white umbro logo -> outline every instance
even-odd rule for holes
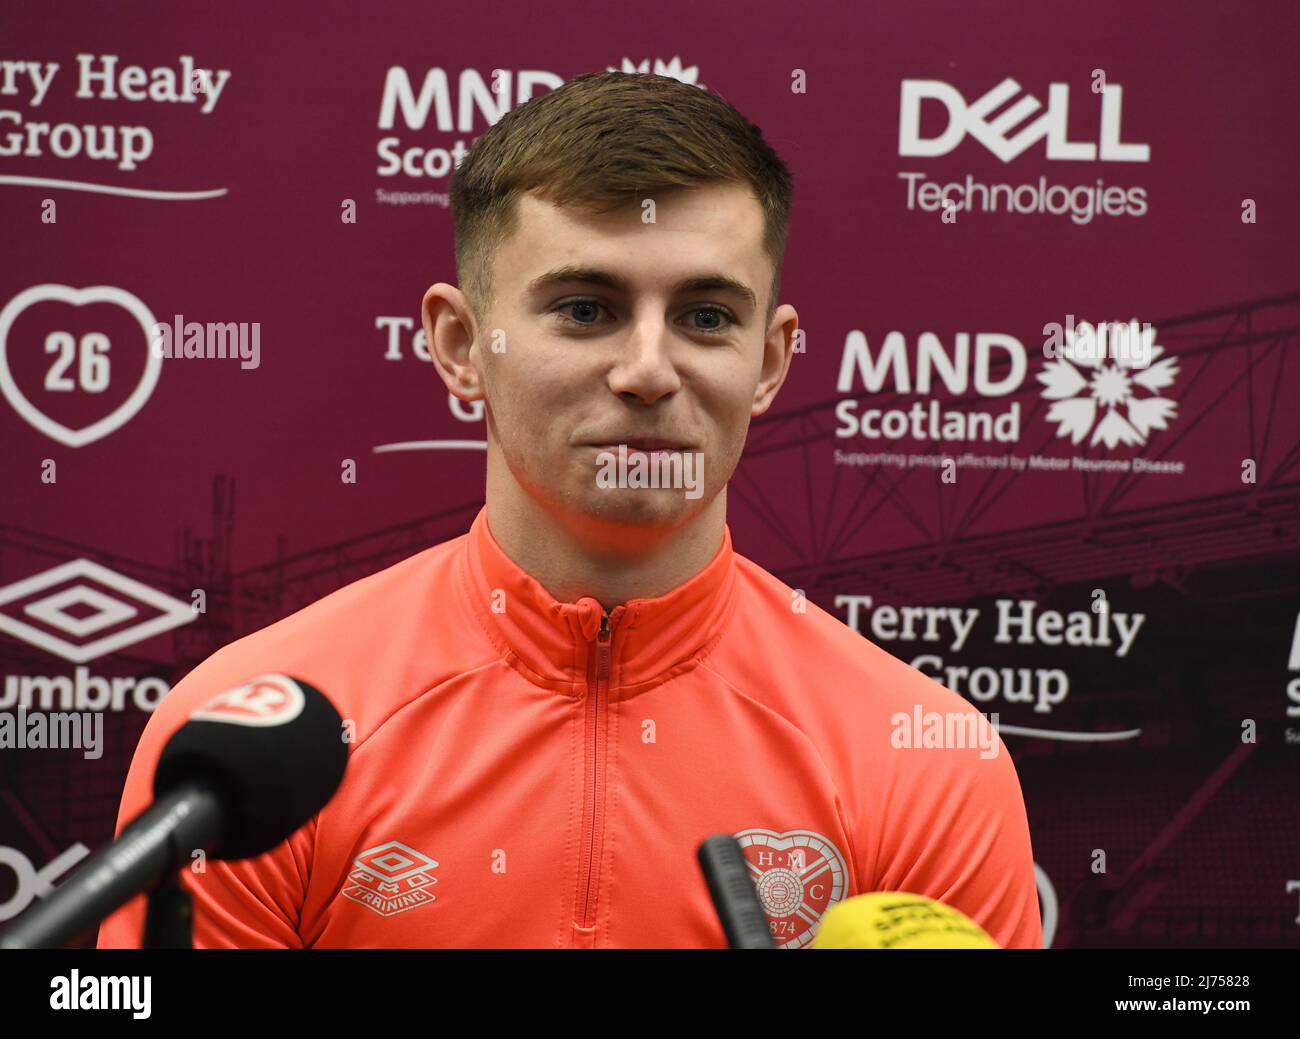
[[[88,559],[81,558],[0,588],[0,631],[75,663],[84,663],[196,620],[196,615],[186,603]],[[47,589],[58,589],[47,595],[23,603],[20,616],[2,609],[8,604],[24,600]],[[145,613],[142,607],[149,607],[148,615],[124,628],[118,626]],[[92,611],[82,617],[69,611],[88,608]]]
[[[342,891],[343,896],[358,902],[382,916],[391,916],[435,901],[436,897],[430,889],[438,881],[431,871],[439,865],[437,861],[398,841],[390,841],[364,851],[353,860],[355,868],[348,876],[349,883]]]

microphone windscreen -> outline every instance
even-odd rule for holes
[[[903,892],[873,892],[852,897],[834,906],[823,918],[811,947],[824,949],[907,948],[994,949],[1001,948],[979,925],[955,908],[927,897]]]
[[[308,683],[280,674],[265,674],[222,693],[200,708],[174,733],[162,751],[154,777],[155,799],[188,781],[210,784],[221,799],[225,817],[221,840],[210,854],[217,859],[240,859],[262,854],[282,842],[324,807],[340,785],[349,754],[339,713],[325,696]]]

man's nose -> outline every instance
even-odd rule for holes
[[[673,331],[661,316],[647,316],[636,322],[618,347],[618,357],[609,375],[610,388],[619,395],[633,394],[649,404],[678,390],[681,383],[673,361]]]

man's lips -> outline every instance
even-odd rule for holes
[[[620,445],[625,446],[628,451],[639,451],[645,453],[664,451],[671,451],[692,450],[691,445],[682,442],[660,439],[652,439],[632,438],[634,439],[608,442],[598,442],[585,445],[599,449],[617,452]]]

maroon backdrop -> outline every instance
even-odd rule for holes
[[[797,307],[807,337],[772,414],[755,423],[729,498],[735,546],[868,636],[998,715],[1025,789],[1050,945],[1295,945],[1300,939],[1300,837],[1295,822],[1300,740],[1300,357],[1297,8],[1098,2],[1070,10],[1031,4],[746,5],[744,14],[671,0],[643,18],[606,4],[312,5],[309,17],[275,5],[33,5],[0,13],[0,390],[0,713],[44,705],[102,715],[103,752],[0,747],[0,920],[14,915],[110,833],[129,756],[157,698],[206,654],[348,582],[466,529],[483,492],[482,419],[453,409],[416,336],[422,289],[454,275],[448,178],[454,160],[507,109],[576,75],[609,67],[669,74],[717,90],[757,123],[794,171],[796,192],[782,297]],[[1137,320],[1160,349],[1146,367],[1054,357],[1050,325]],[[152,323],[243,326],[244,357],[151,358]],[[970,629],[905,627],[891,613],[909,605],[956,610]]]

